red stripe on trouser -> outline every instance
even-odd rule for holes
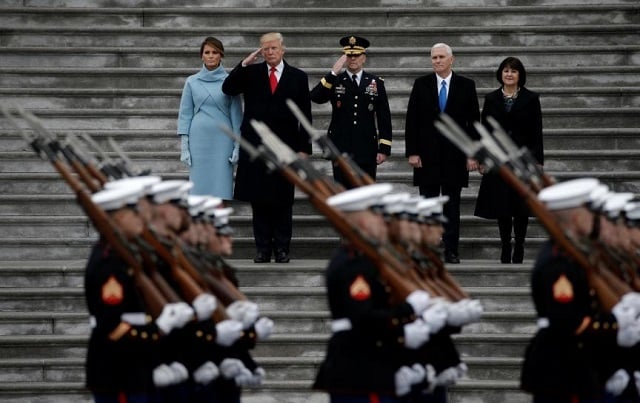
[[[125,392],[119,392],[118,395],[118,403],[127,403],[127,396]]]
[[[372,393],[369,395],[369,399],[370,403],[380,403],[380,401],[379,397],[376,393]]]

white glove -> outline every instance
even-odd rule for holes
[[[206,293],[202,293],[193,300],[192,305],[196,313],[197,318],[200,322],[211,318],[212,315],[216,308],[217,304],[216,299],[213,295]]]
[[[637,390],[640,391],[640,373],[639,371],[635,371],[633,372],[635,385]]]
[[[240,387],[243,387],[248,385],[253,375],[250,370],[245,367],[243,367],[240,373],[234,379],[235,384]]]
[[[189,149],[189,136],[185,134],[181,134],[183,135],[180,135],[181,139],[181,150],[180,161],[181,161],[187,166],[191,167],[192,165],[191,155]]]
[[[425,291],[421,290],[415,290],[406,298],[406,302],[411,305],[416,315],[419,315],[428,307],[430,298],[429,294]]]
[[[250,301],[242,300],[232,302],[226,309],[226,313],[230,318],[242,323],[243,329],[247,329],[253,325],[259,316],[259,310],[258,305]]]
[[[263,382],[266,375],[266,371],[261,367],[257,367],[254,371],[252,377],[248,386],[251,387],[256,387],[261,386]]]
[[[395,388],[396,396],[403,396],[407,394],[411,391],[411,387],[412,371],[408,366],[401,366],[396,372],[394,376],[395,384]]]
[[[431,365],[426,363],[425,368],[425,380],[428,386],[427,391],[427,393],[432,393],[437,385],[436,382],[436,372],[435,368]]]
[[[619,396],[625,389],[630,381],[630,377],[628,373],[623,369],[618,369],[606,382],[605,387],[606,391],[610,393],[615,396]]]
[[[189,375],[187,369],[182,363],[175,361],[169,365],[170,368],[173,372],[175,377],[174,380],[176,384],[184,381],[188,379]]]
[[[241,374],[243,369],[247,369],[246,368],[243,363],[239,359],[231,358],[225,358],[219,365],[220,372],[225,379],[230,379],[235,378]]]
[[[234,148],[233,148],[231,156],[229,158],[229,162],[234,165],[235,165],[238,163],[239,155],[239,143],[234,143]]]
[[[274,322],[270,318],[266,317],[262,317],[256,321],[254,326],[257,338],[258,341],[262,341],[267,339],[272,333],[274,325]]]
[[[429,340],[429,334],[430,330],[427,324],[420,320],[416,320],[412,322],[404,325],[404,331],[405,347],[412,349],[417,349],[422,345]]]
[[[451,326],[462,326],[477,320],[482,315],[482,308],[478,300],[464,299],[448,305],[448,311],[447,324]]]
[[[439,332],[445,325],[447,320],[448,310],[446,304],[439,301],[429,306],[423,313],[422,318],[425,323],[429,326],[431,334],[435,334]]]
[[[242,324],[236,320],[228,319],[217,323],[216,326],[216,343],[224,347],[228,347],[234,343],[242,336]]]
[[[174,373],[169,366],[165,364],[161,364],[154,369],[152,373],[153,382],[156,387],[165,387],[175,383],[175,377]]]
[[[179,302],[175,303],[169,303],[165,305],[160,315],[156,320],[157,325],[163,333],[168,334],[174,329],[181,328],[193,318],[194,312],[190,306],[184,302]]]
[[[468,372],[468,367],[465,362],[460,362],[455,368],[457,372],[457,379],[461,379],[467,376]]]
[[[228,319],[230,320],[224,320],[216,324],[216,344],[226,347],[230,346],[237,340],[242,336],[242,325],[239,321]]]
[[[457,379],[458,372],[455,367],[450,367],[436,375],[435,384],[438,386],[450,386],[456,383]]]
[[[423,381],[425,377],[426,373],[426,369],[421,364],[415,363],[410,368],[412,373],[410,382],[413,385],[417,384]]]
[[[631,347],[640,341],[640,321],[638,318],[638,311],[633,306],[631,302],[623,299],[612,308],[612,312],[618,323],[617,342],[620,347]]]
[[[199,367],[193,372],[193,378],[198,384],[206,385],[217,378],[221,374],[218,368],[212,361],[207,361]]]
[[[629,293],[624,294],[620,301],[624,301],[624,302],[629,304],[633,307],[638,311],[640,311],[640,293],[636,292],[629,292]]]

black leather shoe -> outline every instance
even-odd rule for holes
[[[445,262],[447,263],[454,264],[458,264],[461,262],[457,253],[449,252],[445,252]]]
[[[515,263],[519,264],[523,263],[524,253],[524,249],[523,244],[520,244],[516,243],[514,247],[512,259],[512,262]]]
[[[258,252],[255,257],[254,260],[255,263],[269,263],[271,259],[271,254],[266,252]]]
[[[275,258],[275,262],[278,263],[289,263],[290,259],[289,254],[286,252],[282,250],[278,250],[280,251],[276,251]]]

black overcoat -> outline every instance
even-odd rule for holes
[[[498,89],[486,95],[481,117],[482,123],[490,129],[491,127],[487,122],[487,117],[491,116],[496,119],[515,143],[520,147],[527,147],[540,166],[544,161],[542,123],[540,99],[538,94],[522,87],[509,112],[505,110],[502,90]],[[479,191],[474,214],[480,217],[491,219],[531,215],[519,196],[501,179],[497,173],[490,172],[483,175]]]
[[[406,156],[419,155],[422,161],[422,168],[414,168],[413,184],[417,186],[422,185],[446,185],[467,187],[469,177],[466,164],[466,156],[454,145],[449,141],[435,128],[434,123],[439,117],[438,89],[435,72],[415,79],[408,105],[405,126]],[[447,102],[444,112],[454,119],[459,125],[473,137],[477,137],[473,128],[473,123],[479,120],[480,116],[478,99],[474,81],[453,72],[451,80]]]
[[[254,119],[265,123],[284,142],[296,152],[311,154],[312,149],[308,134],[301,126],[286,104],[286,99],[292,99],[311,122],[311,106],[309,92],[308,77],[306,73],[284,62],[284,68],[275,93],[271,93],[266,62],[244,66],[239,64],[231,71],[222,86],[223,92],[229,95],[244,94],[244,114],[240,132],[244,139],[255,145],[261,144],[260,138],[249,123]],[[262,162],[251,162],[247,153],[241,150],[235,179],[234,198],[241,201],[282,204],[293,203],[294,193],[294,186],[278,172],[269,173]]]

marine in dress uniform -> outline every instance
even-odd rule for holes
[[[410,391],[413,384],[419,381],[412,370],[400,361],[399,353],[406,348],[416,349],[428,339],[428,327],[414,319],[428,306],[428,294],[420,290],[412,292],[403,302],[391,305],[389,291],[373,263],[350,245],[345,243],[334,254],[325,273],[328,301],[332,319],[331,329],[333,333],[328,343],[326,356],[318,371],[314,388],[329,392],[331,403],[350,402],[401,402]],[[382,242],[386,240],[386,227],[380,216],[367,209],[392,189],[390,184],[375,184],[346,191],[327,199],[327,204],[345,213],[346,218],[368,236]]]
[[[96,402],[149,402],[153,391],[152,368],[152,354],[162,338],[173,330],[183,327],[193,316],[193,309],[184,303],[166,304],[161,313],[155,320],[151,320],[145,309],[145,304],[135,284],[132,270],[105,240],[101,237],[92,250],[85,272],[85,294],[88,310],[91,316],[91,329],[86,362],[86,383]],[[144,192],[141,186],[130,186],[124,188],[103,190],[94,194],[91,198],[95,204],[107,212],[125,237],[131,239],[140,234],[143,227],[142,220],[135,211],[139,199]]]
[[[379,77],[362,70],[366,57],[366,50],[370,44],[364,37],[348,36],[340,40],[344,55],[336,62],[332,69],[311,91],[311,101],[320,104],[331,102],[332,114],[328,132],[329,137],[341,152],[347,153],[368,175],[375,179],[377,165],[383,163],[390,154],[392,141],[392,129],[389,103],[383,79]],[[351,186],[343,176],[337,166],[333,170],[334,179],[350,188]],[[345,62],[348,68],[344,71],[340,72]]]
[[[608,376],[603,372],[601,356],[614,353],[609,346],[629,347],[637,344],[640,339],[640,334],[637,330],[640,305],[632,298],[623,297],[609,313],[601,309],[594,290],[590,287],[585,271],[550,240],[540,250],[531,277],[532,296],[538,317],[538,330],[526,350],[521,376],[521,388],[533,395],[533,401],[537,403],[557,402],[600,402]],[[592,193],[597,189],[599,182],[591,177],[564,182],[543,189],[538,196],[570,236],[575,240],[586,238],[592,232],[593,214],[586,208]]]

